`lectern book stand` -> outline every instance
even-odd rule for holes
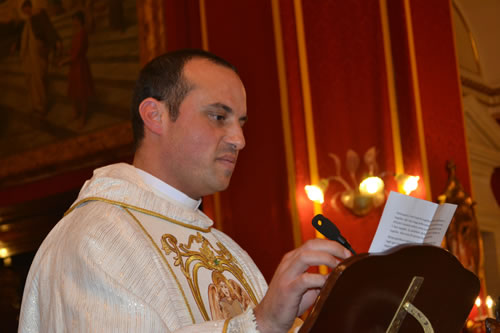
[[[318,332],[322,333],[335,332],[377,333],[381,332],[430,332],[449,333],[460,332],[479,292],[480,285],[479,280],[473,273],[463,267],[456,257],[442,248],[429,245],[402,245],[378,254],[359,254],[344,261],[331,273],[299,333]]]

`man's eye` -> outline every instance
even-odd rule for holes
[[[226,118],[226,116],[221,114],[210,114],[210,117],[215,120],[220,121],[224,121]]]

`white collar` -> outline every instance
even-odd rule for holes
[[[135,168],[137,172],[144,182],[145,183],[150,186],[153,191],[159,196],[167,200],[174,201],[188,208],[195,210],[200,206],[202,199],[196,200],[191,198],[182,192],[173,187],[156,177],[139,168]]]

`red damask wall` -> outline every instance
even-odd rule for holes
[[[278,1],[281,39],[275,36],[277,21],[272,15],[272,2],[243,1],[226,3],[204,1],[208,49],[234,62],[240,70],[248,91],[249,122],[245,132],[248,144],[242,154],[230,188],[220,196],[223,229],[238,241],[253,257],[269,279],[282,254],[293,247],[293,216],[298,218],[302,241],[313,238],[315,234],[309,223],[314,211],[302,187],[311,182],[310,148],[306,136],[304,102],[297,33],[303,33],[306,46],[307,66],[313,119],[318,178],[334,174],[334,163],[327,153],[336,153],[344,162],[347,149],[352,149],[361,154],[374,145],[378,152],[380,169],[394,172],[396,156],[393,140],[401,140],[403,166],[406,172],[422,176],[421,186],[416,196],[434,200],[444,187],[447,177],[445,166],[447,160],[452,159],[457,163],[461,181],[469,190],[470,184],[449,1],[391,1],[387,3],[389,34],[384,37],[380,1],[366,2],[347,0],[317,2],[310,1]],[[329,205],[329,198],[343,188],[338,184],[330,184],[323,207],[324,213],[336,222],[357,251],[367,251],[381,215],[381,207],[363,218],[355,217],[343,208],[335,209]],[[287,143],[283,138],[279,82],[277,74],[276,44],[283,43],[288,109],[292,134],[293,169],[287,169],[285,152]],[[400,137],[394,137],[389,103],[390,93],[397,95]],[[387,69],[388,54],[384,50],[384,38],[389,38],[393,71]],[[297,27],[297,9],[303,20],[303,30]],[[393,75],[395,90],[388,85],[388,75]],[[292,189],[286,177],[294,177],[295,185]],[[388,189],[394,189],[395,184],[388,179]],[[289,199],[290,190],[297,210]],[[344,168],[342,175],[349,179]]]
[[[303,1],[304,27],[311,87],[311,95],[317,153],[319,178],[335,175],[335,163],[327,154],[334,153],[342,160],[342,176],[350,184],[350,178],[345,167],[347,150],[352,149],[362,156],[372,145],[378,150],[378,161],[381,170],[394,170],[391,127],[388,100],[388,93],[379,2],[341,1],[328,1],[319,6],[313,2]],[[324,214],[332,219],[358,252],[367,251],[377,226],[381,211],[381,207],[363,218],[356,217],[338,204],[339,209],[334,209],[328,200],[336,193],[345,189],[338,183],[330,183],[323,208]],[[357,177],[368,171],[361,163]]]
[[[466,192],[471,193],[470,175],[461,98],[460,83],[457,70],[457,61],[454,52],[455,48],[450,5],[448,1],[411,1],[413,27],[422,105],[422,113],[424,124],[425,139],[433,199],[444,189],[447,180],[446,165],[446,160],[454,160],[457,165],[457,176],[463,185]]]

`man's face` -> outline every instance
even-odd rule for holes
[[[195,199],[226,189],[228,185],[236,163],[238,152],[246,145],[242,129],[247,117],[245,89],[239,77],[231,69],[218,65],[207,60],[194,58],[186,63],[183,73],[184,78],[188,81],[192,88],[180,105],[178,118],[173,123],[166,112],[162,120],[165,124],[161,147],[159,147],[162,155],[164,179],[167,183]]]

